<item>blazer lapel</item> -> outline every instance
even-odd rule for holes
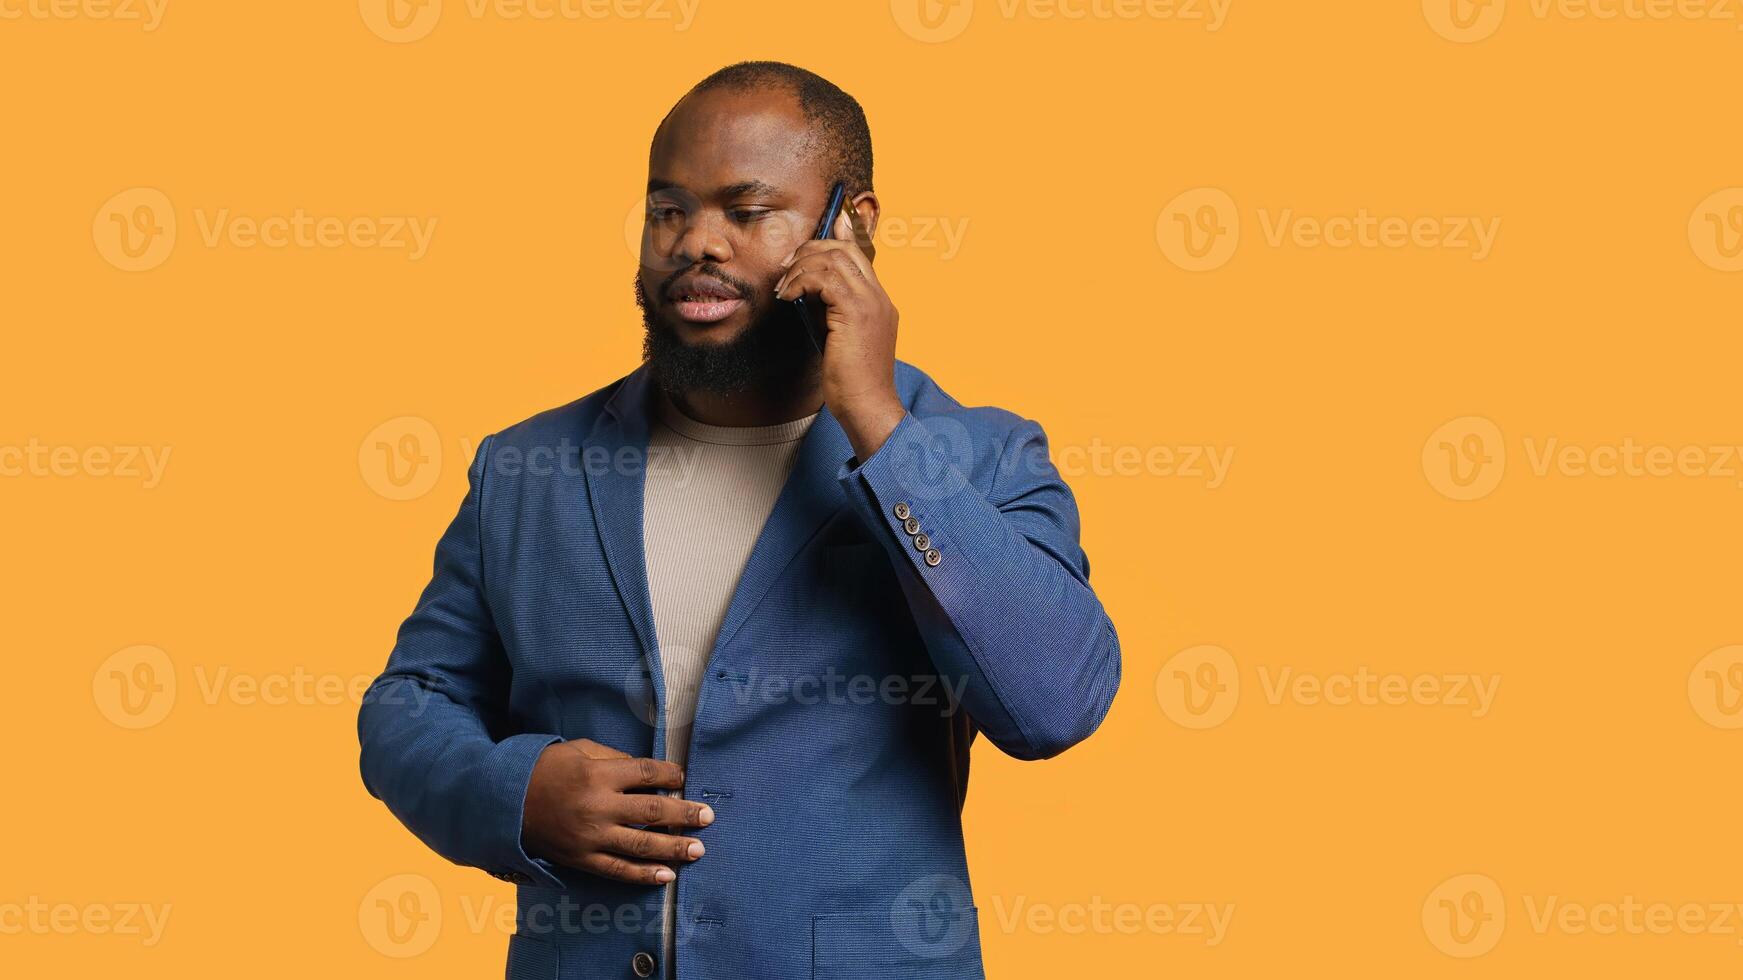
[[[595,526],[599,529],[605,560],[636,634],[654,699],[652,718],[665,718],[666,698],[646,572],[643,527],[645,475],[649,429],[648,397],[650,380],[646,363],[624,378],[606,404],[581,448],[581,466],[585,473]],[[664,757],[665,726],[655,725],[655,757]]]

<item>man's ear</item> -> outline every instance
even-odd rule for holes
[[[882,209],[877,196],[874,192],[862,192],[851,199],[847,207],[853,212],[852,218],[855,228],[857,243],[869,259],[875,259],[875,246],[874,239]]]

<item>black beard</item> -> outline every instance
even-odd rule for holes
[[[754,288],[728,276],[712,264],[704,263],[697,270],[737,286],[750,308],[753,320],[737,338],[725,343],[688,343],[655,311],[639,269],[635,278],[635,296],[645,324],[643,355],[657,384],[671,398],[691,391],[721,394],[751,393],[778,401],[799,391],[822,365],[796,310],[790,303],[777,301],[767,308],[758,308]],[[661,287],[662,296],[668,283],[691,268],[676,270]]]

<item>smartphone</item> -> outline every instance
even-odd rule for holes
[[[804,296],[791,301],[796,307],[807,333],[819,353],[823,351],[829,329],[824,321],[823,304],[818,300],[808,301]],[[817,240],[827,239],[842,210],[846,196],[846,182],[836,182],[831,189],[827,204],[813,237]]]

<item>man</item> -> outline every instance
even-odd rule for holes
[[[1090,588],[1074,499],[1050,462],[1042,428],[1005,410],[960,406],[918,369],[894,358],[897,312],[872,268],[869,242],[879,219],[869,132],[859,104],[821,77],[788,65],[754,61],[720,70],[684,96],[657,129],[650,152],[648,214],[636,287],[645,322],[644,364],[608,387],[488,437],[479,447],[459,513],[438,543],[434,574],[359,714],[363,780],[434,851],[519,885],[517,929],[509,944],[509,977],[801,978],[981,977],[980,942],[960,828],[971,741],[978,732],[1021,760],[1053,757],[1098,728],[1120,682],[1115,629]],[[849,209],[829,240],[809,241],[833,182],[847,182]],[[800,297],[823,312],[828,333],[820,355],[789,302]]]

